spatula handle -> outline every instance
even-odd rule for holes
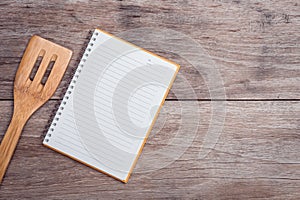
[[[26,121],[25,121],[21,118],[20,118],[15,115],[14,115],[8,128],[6,133],[3,138],[0,147],[0,185],[5,174],[7,168],[9,164],[14,152],[24,126]]]

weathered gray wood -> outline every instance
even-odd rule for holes
[[[122,34],[136,28],[152,27],[161,30],[165,28],[180,32],[193,39],[200,45],[215,64],[223,79],[227,98],[235,100],[244,99],[280,99],[288,101],[236,101],[226,102],[227,112],[223,131],[212,151],[204,159],[199,159],[199,153],[205,151],[208,146],[205,139],[210,126],[217,118],[211,118],[214,103],[208,101],[200,102],[190,101],[166,102],[128,184],[123,184],[107,176],[42,146],[40,137],[53,113],[56,100],[49,101],[30,119],[25,128],[16,152],[3,183],[0,187],[0,199],[64,199],[125,199],[177,198],[182,199],[244,199],[253,198],[288,199],[298,199],[300,195],[300,140],[299,136],[300,128],[300,102],[292,99],[299,99],[300,67],[300,4],[295,1],[218,0],[212,1],[183,0],[173,1],[102,1],[86,0],[48,1],[11,1],[5,0],[0,3],[0,136],[1,139],[12,115],[13,79],[27,42],[34,33],[74,50],[74,55],[60,88],[52,99],[62,98],[62,92],[77,65],[81,50],[87,41],[88,31],[97,27],[122,37],[127,40],[181,64],[180,72],[167,99],[217,99],[210,95],[213,89],[208,86],[207,78],[208,68],[201,67],[199,71],[190,65],[188,58],[194,60],[198,58],[193,45],[181,45],[185,40],[176,38],[171,34],[165,36],[155,35],[150,40],[145,32],[136,29],[134,34]],[[196,126],[198,128],[193,142],[180,158],[162,169],[140,173],[140,169],[151,168],[151,163],[164,164],[163,156],[148,156],[161,149],[180,149],[180,145],[170,145],[178,130],[183,126],[188,128],[183,137],[193,135]],[[200,114],[199,125],[194,125],[193,120]],[[191,114],[182,115],[182,107]],[[169,46],[173,47],[173,52],[165,50]],[[174,53],[174,49],[184,54],[185,56]],[[182,123],[182,119],[189,119],[188,123]]]
[[[64,1],[6,1],[1,1],[0,36],[1,40],[0,53],[0,99],[12,99],[13,81],[17,67],[27,42],[31,35],[38,34],[51,40],[74,50],[74,56],[69,68],[68,74],[78,65],[75,60],[80,58],[80,51],[84,46],[85,38],[88,34],[88,30],[98,27],[112,33],[116,34],[136,28],[151,27],[160,29],[167,28],[184,34],[198,42],[217,65],[224,82],[227,98],[260,99],[298,99],[300,79],[300,56],[300,4],[295,1],[271,1],[257,2],[253,0],[225,1],[220,0],[214,1],[183,0],[174,1],[113,1],[72,0]],[[189,53],[195,59],[198,55],[193,55],[193,48],[186,46],[177,46],[183,40],[175,40],[164,43],[158,42],[162,37],[150,40],[142,33],[133,38],[128,36],[124,38],[181,64],[181,77],[176,80],[172,90],[179,98],[190,98],[211,99],[210,90],[205,79],[205,70],[199,73],[187,63],[186,56],[182,57],[162,49],[168,44],[181,52]],[[187,79],[193,90],[189,90],[182,77]],[[168,98],[173,100],[176,96],[171,93]],[[57,92],[54,98],[62,97]],[[194,89],[197,96],[192,95]]]
[[[179,159],[164,168],[148,172],[134,172],[128,184],[123,184],[107,176],[42,146],[40,135],[56,101],[51,101],[44,107],[34,114],[26,126],[14,157],[8,170],[2,186],[0,195],[1,199],[31,198],[38,199],[45,197],[53,199],[58,198],[74,199],[93,198],[103,198],[107,199],[116,198],[145,199],[156,198],[180,198],[229,199],[252,198],[295,199],[299,198],[300,176],[300,158],[299,154],[300,148],[299,143],[300,119],[299,115],[300,107],[300,102],[291,101],[241,102],[226,102],[227,113],[223,131],[215,147],[205,158],[199,160],[199,153],[203,145],[204,137],[211,122],[211,115],[212,106],[211,102],[167,101],[164,106],[155,126],[139,160],[138,165],[142,165],[150,159],[158,163],[163,162],[160,157],[149,157],[149,153],[166,147],[175,136],[180,126],[185,126],[181,121],[183,117],[190,120],[196,115],[201,116],[196,137],[190,146]],[[1,131],[8,123],[7,119],[11,114],[11,102],[0,101]],[[189,111],[190,115],[182,116],[182,109]],[[193,131],[193,123],[187,123],[186,125]],[[199,105],[198,113],[194,105]]]

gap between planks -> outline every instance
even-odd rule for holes
[[[300,101],[300,99],[165,99],[165,101],[228,101],[232,102],[237,101],[237,102],[246,101],[252,101],[257,102],[261,101],[264,102],[277,101],[275,102],[282,101]],[[63,99],[57,98],[52,98],[54,99],[49,99],[49,101],[60,101]],[[13,99],[0,99],[0,101],[13,101]]]

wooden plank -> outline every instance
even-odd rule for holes
[[[116,34],[136,28],[154,27],[160,30],[166,28],[179,32],[193,39],[206,51],[205,58],[214,62],[221,75],[217,80],[223,80],[227,98],[232,99],[298,99],[300,79],[299,59],[300,47],[300,5],[292,1],[271,1],[257,2],[253,0],[247,1],[202,1],[194,0],[173,2],[169,1],[156,2],[148,1],[117,1],[113,2],[103,1],[99,2],[87,0],[56,2],[58,1],[48,1],[26,2],[5,0],[1,2],[0,36],[1,40],[0,55],[0,62],[1,72],[6,72],[0,74],[0,99],[12,99],[13,81],[17,67],[28,40],[33,34],[37,34],[74,50],[74,56],[62,85],[69,83],[66,77],[76,68],[81,50],[85,45],[88,30],[98,27],[112,33]],[[168,99],[189,99],[193,98],[206,99],[214,99],[218,96],[211,96],[213,88],[208,83],[211,78],[207,77],[208,68],[203,68],[202,62],[197,62],[200,66],[198,70],[187,61],[196,60],[200,56],[195,52],[194,45],[183,44],[187,43],[183,38],[175,39],[170,35],[165,37],[159,36],[149,39],[145,30],[134,34],[124,35],[125,39],[177,62],[182,66]],[[177,53],[168,52],[165,48],[167,46],[173,47]],[[54,98],[62,98],[59,94],[63,87],[61,86]],[[165,42],[161,42],[162,38],[166,38]],[[189,80],[185,84],[184,79]]]
[[[43,106],[30,118],[25,127],[23,133],[21,137],[26,136],[30,136],[37,137],[41,136],[46,129],[44,128],[48,125],[47,124],[51,122],[52,117],[56,112],[56,111],[55,107],[59,105],[59,101],[49,101]],[[0,134],[1,136],[5,133],[11,119],[13,111],[13,102],[11,101],[0,101]]]
[[[258,198],[285,199],[295,199],[299,197],[300,178],[299,133],[300,129],[299,122],[300,101],[282,101],[274,102],[270,101],[258,102],[248,101],[226,102],[226,117],[223,131],[211,152],[204,158],[200,159],[199,154],[203,149],[205,136],[214,119],[211,115],[213,108],[212,102],[168,101],[166,102],[148,141],[136,168],[128,184],[124,184],[61,155],[41,145],[40,134],[50,115],[50,111],[56,102],[51,100],[47,105],[34,114],[26,126],[14,157],[1,187],[0,199],[32,198],[41,200],[46,194],[48,198],[54,199],[95,198],[127,198],[134,199],[149,198],[222,199]],[[175,144],[171,141],[177,136],[184,138],[191,132],[182,133],[177,131],[184,126],[191,131],[195,128],[192,119],[200,116],[198,128],[194,139],[183,155],[173,162],[169,163],[162,159],[164,155],[152,154],[162,149],[165,152],[175,147],[178,149],[185,144]],[[1,130],[8,123],[6,119],[10,116],[11,101],[0,101]],[[144,167],[155,162],[154,168],[163,164],[169,164],[160,169],[143,172]],[[183,124],[183,117],[192,122]]]

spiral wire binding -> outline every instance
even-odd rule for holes
[[[76,81],[83,68],[87,58],[89,56],[90,50],[88,47],[94,45],[93,41],[95,41],[97,36],[98,36],[98,32],[90,30],[87,37],[86,36],[85,41],[78,57],[82,59],[77,59],[76,61],[77,67],[78,65],[77,69],[73,68],[70,74],[66,79],[67,80],[63,87],[63,88],[59,95],[60,96],[64,95],[63,99],[59,100],[55,105],[53,110],[52,111],[46,126],[45,125],[45,129],[41,135],[42,141],[49,142],[49,140],[51,136],[51,132],[53,132],[57,123],[59,120],[65,105],[66,105],[69,98],[69,95],[71,95],[76,83]]]

